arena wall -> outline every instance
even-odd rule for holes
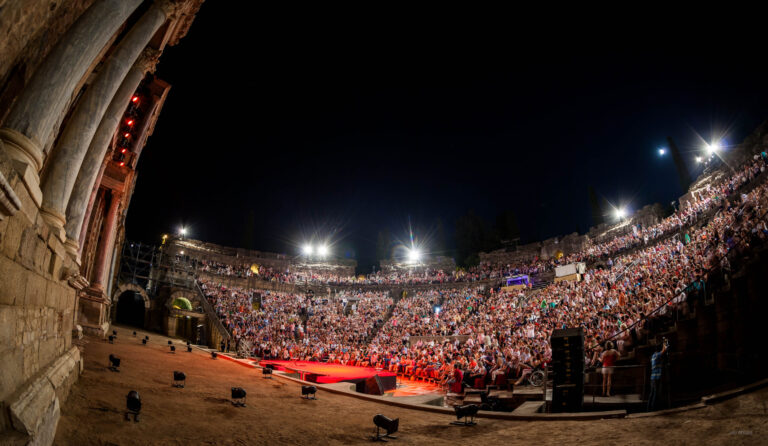
[[[103,335],[109,327],[114,252],[123,238],[124,219],[135,182],[136,162],[161,110],[170,86],[151,75],[165,46],[177,43],[186,33],[203,0],[74,0],[65,2],[48,0],[0,0],[0,284],[0,440],[2,444],[49,444],[53,441],[61,406],[82,369],[81,352],[77,345],[84,330]],[[118,160],[114,136],[134,94],[141,95],[141,106],[135,110],[138,127],[128,155]]]

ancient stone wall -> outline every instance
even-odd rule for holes
[[[51,231],[40,215],[37,207],[4,153],[0,149],[0,177],[5,177],[6,185],[18,200],[19,210],[11,216],[0,215],[0,311],[0,399],[0,442],[9,435],[35,434],[42,444],[50,443],[55,432],[55,423],[51,424],[50,420],[58,419],[59,407],[82,368],[80,351],[72,345],[73,322],[76,310],[76,290],[84,285],[77,273],[79,268],[66,252],[63,244]]]

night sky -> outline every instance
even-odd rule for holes
[[[362,271],[374,264],[377,232],[388,229],[394,238],[407,239],[409,220],[422,240],[431,237],[440,218],[450,238],[456,219],[470,209],[490,220],[503,209],[516,211],[523,242],[589,229],[591,222],[587,188],[592,185],[603,198],[636,209],[653,202],[667,204],[682,194],[671,156],[659,157],[657,150],[673,136],[694,174],[699,172],[693,161],[704,140],[723,133],[726,144],[737,144],[768,116],[768,90],[764,72],[746,47],[734,52],[731,42],[719,39],[628,42],[609,35],[580,39],[566,31],[556,44],[526,33],[493,36],[453,28],[432,30],[415,23],[399,26],[387,21],[350,26],[343,20],[303,20],[246,10],[233,15],[228,2],[206,1],[186,38],[176,47],[167,48],[155,74],[173,85],[157,126],[140,158],[138,182],[128,215],[127,239],[159,244],[161,234],[187,225],[191,237],[232,246],[244,246],[251,241],[256,249],[293,254],[312,234],[333,239],[335,254],[357,259]],[[251,211],[254,215],[251,239],[247,236]]]

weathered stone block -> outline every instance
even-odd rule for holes
[[[0,305],[0,345],[4,348],[15,346],[17,334],[17,319],[18,309],[10,306]]]
[[[19,265],[4,256],[0,255],[0,280],[2,280],[2,284],[0,287],[0,305],[9,305],[20,304],[24,302],[28,271]]]
[[[24,227],[22,220],[18,213],[15,215],[7,219],[8,223],[5,233],[3,235],[2,253],[11,259],[15,259],[17,255]]]
[[[48,338],[41,341],[39,345],[38,356],[38,364],[47,364],[54,360],[59,354],[57,343],[57,340],[54,338]]]
[[[40,369],[40,365],[38,361],[39,341],[35,333],[32,333],[32,341],[24,344],[22,348],[23,358],[23,376],[25,380],[31,379]]]
[[[51,410],[51,406],[56,405],[55,410],[58,419],[58,403],[54,389],[49,380],[45,377],[40,377],[28,385],[10,407],[10,411],[13,427],[17,430],[28,435],[33,435],[37,433],[43,422],[46,414]]]
[[[27,284],[25,294],[25,305],[29,306],[40,307],[44,305],[46,300],[46,294],[47,280],[43,277],[37,274],[31,272],[27,272],[28,277],[27,280]]]
[[[2,357],[2,361],[0,361],[0,401],[6,401],[9,395],[16,391],[19,385],[23,383],[23,356],[21,348],[9,348],[11,349],[0,350],[0,357]]]

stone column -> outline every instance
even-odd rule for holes
[[[17,99],[0,132],[0,137],[5,143],[5,152],[12,159],[26,186],[37,205],[41,205],[42,195],[39,185],[39,172],[43,166],[43,147],[49,139],[59,118],[69,103],[76,87],[96,58],[118,29],[138,6],[142,0],[98,0],[82,15],[60,40],[36,71]]]
[[[108,106],[129,70],[155,33],[166,20],[168,15],[180,4],[167,0],[162,0],[153,4],[120,42],[114,52],[100,70],[95,79],[80,99],[46,164],[46,169],[42,184],[43,200],[41,215],[64,243],[65,240],[64,225],[66,221],[65,214],[68,202],[77,176],[88,148]]]
[[[106,281],[106,273],[109,269],[108,261],[112,258],[110,256],[114,242],[115,224],[117,220],[121,194],[119,191],[111,190],[111,200],[109,209],[107,213],[103,227],[103,233],[98,247],[94,266],[93,281],[91,285],[92,289],[102,290]]]
[[[65,227],[67,238],[66,245],[68,252],[74,256],[78,256],[80,237],[85,218],[90,212],[90,199],[94,186],[97,181],[110,143],[118,127],[131,98],[147,71],[153,71],[160,54],[158,50],[146,48],[128,72],[108,107],[90,143],[77,176],[66,210],[66,222]]]

